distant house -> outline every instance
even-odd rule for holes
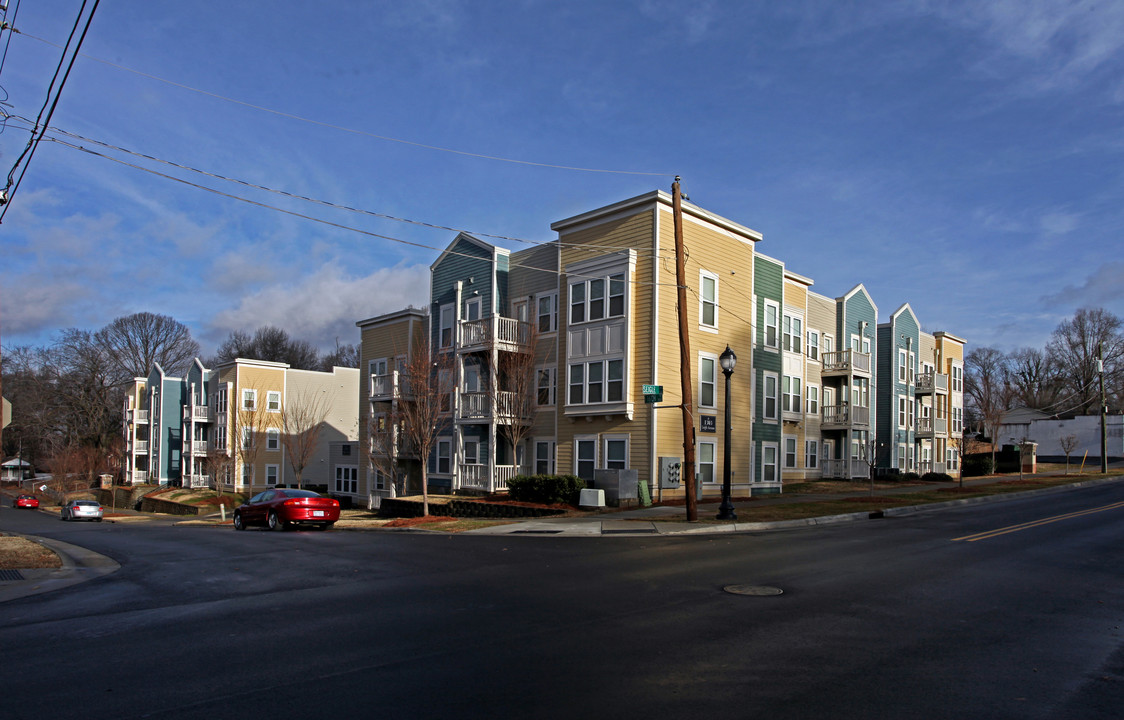
[[[1037,457],[1040,462],[1064,462],[1065,454],[1061,444],[1062,439],[1070,436],[1077,437],[1077,448],[1069,454],[1071,460],[1085,458],[1099,463],[1101,451],[1100,415],[1085,415],[1062,419],[1054,418],[1038,410],[1027,408],[1017,408],[1005,414],[996,442],[1001,445],[1027,440],[1037,443]],[[1124,460],[1124,415],[1111,415],[1106,418],[1107,454],[1109,461]]]
[[[11,482],[16,482],[33,477],[34,473],[32,465],[26,461],[18,458],[12,458],[0,464],[0,480]]]

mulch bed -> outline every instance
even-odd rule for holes
[[[413,527],[432,523],[457,521],[458,518],[447,516],[434,516],[430,516],[410,518],[398,518],[387,523],[382,527],[391,528],[396,528]]]

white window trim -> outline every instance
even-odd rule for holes
[[[608,448],[610,442],[618,442],[623,441],[625,444],[625,454],[624,458],[625,466],[623,469],[629,469],[631,448],[630,434],[624,433],[614,433],[601,435],[601,445],[600,449],[601,459],[600,467],[607,468],[609,455]]]
[[[546,446],[547,450],[547,456],[545,460],[547,467],[545,474],[556,474],[557,442],[552,438],[534,438],[533,445],[535,454],[533,460],[534,464],[535,474],[539,474],[538,467],[540,460],[538,453],[540,445]]]
[[[434,446],[434,474],[444,476],[452,475],[454,471],[456,459],[453,449],[453,438],[450,436],[441,436],[436,439]],[[447,445],[448,449],[449,467],[449,472],[441,472],[440,467],[441,454],[440,452],[442,445]]]
[[[771,484],[775,484],[779,481],[781,470],[782,460],[780,456],[780,451],[779,444],[775,442],[763,442],[761,445],[761,461],[760,476],[755,478],[758,482]],[[771,478],[765,478],[765,467],[770,464],[766,462],[766,451],[771,449],[774,452],[772,465],[775,475]]]
[[[783,470],[794,470],[799,469],[799,464],[800,452],[797,435],[785,434],[782,435],[781,450],[781,464]],[[792,465],[789,464],[789,460],[790,454],[788,450],[790,443],[792,450],[791,455]]]
[[[815,417],[819,417],[822,404],[822,398],[820,394],[820,386],[806,383],[804,387],[804,393],[805,413],[810,416]],[[816,396],[814,401],[812,398],[813,391]],[[817,405],[813,410],[812,406],[813,402]]]
[[[537,407],[554,407],[557,403],[557,367],[554,365],[547,365],[537,369],[536,375],[535,394],[535,402]],[[539,401],[540,391],[544,389],[541,383],[542,378],[544,375],[548,377],[547,395],[548,393],[547,402],[543,403]]]
[[[439,312],[439,331],[438,338],[439,348],[452,348],[456,341],[455,322],[455,306],[451,304],[441,305]],[[443,342],[443,337],[445,329],[449,329],[449,339],[448,343]]]
[[[706,482],[702,480],[702,466],[707,465],[713,466],[711,474],[712,479],[709,484],[712,486],[720,482],[718,463],[717,440],[700,440],[697,441],[696,477],[700,478],[700,483]],[[710,447],[712,460],[708,463],[704,463],[702,449],[705,445]]]
[[[579,448],[582,442],[591,442],[594,449],[593,466],[594,470],[600,468],[598,456],[599,446],[598,437],[595,433],[591,435],[575,435],[573,438],[572,450],[573,458],[573,474],[580,477],[579,472],[579,465],[580,459]]]
[[[782,315],[779,303],[771,300],[763,299],[762,326],[762,333],[763,347],[770,350],[779,352],[781,344],[781,329]],[[774,324],[770,325],[768,319],[769,309],[774,310]],[[774,332],[773,336],[774,342],[770,345],[768,331],[771,326]]]
[[[780,378],[778,374],[771,372],[763,372],[762,381],[762,418],[767,422],[776,423],[781,415],[781,402],[780,393],[781,387]],[[774,411],[772,415],[768,414],[768,400],[770,399],[768,389],[769,379],[773,380],[774,393],[772,397]]]
[[[556,332],[558,328],[558,291],[551,291],[537,294],[535,298],[535,320],[537,331],[539,335],[544,335]],[[544,330],[541,326],[541,319],[543,315],[540,311],[540,304],[543,299],[548,300],[550,306],[550,310],[548,314],[549,320],[549,329]]]
[[[476,439],[462,438],[462,457],[465,465],[480,465],[480,441]],[[473,450],[474,462],[469,462],[469,451],[470,446]]]
[[[280,451],[280,430],[275,428],[268,428],[266,431],[266,451]]]
[[[810,470],[819,470],[819,457],[818,453],[820,452],[818,440],[814,439],[805,439],[805,456],[804,463],[806,468]]]
[[[717,333],[719,324],[719,277],[714,273],[704,270],[700,270],[699,279],[699,317],[698,326],[701,331],[713,333]],[[713,280],[714,290],[714,296],[712,300],[706,300],[703,292],[704,284],[704,279],[709,279]],[[713,315],[714,321],[711,325],[704,322],[704,308],[708,303],[713,305]]]
[[[702,408],[713,409],[717,409],[718,391],[718,382],[717,377],[720,373],[720,366],[718,356],[712,353],[700,352],[698,355],[699,366],[697,391],[698,395],[698,407]],[[705,383],[703,369],[703,360],[711,360],[713,364],[712,371],[712,401],[709,405],[703,402],[703,387]]]
[[[277,485],[280,481],[280,466],[277,464],[265,464],[265,481],[268,486],[272,487]],[[270,483],[270,475],[272,469],[274,482]]]
[[[252,388],[243,388],[240,394],[240,402],[239,409],[246,411],[256,411],[257,407],[257,390]],[[247,397],[249,400],[249,404],[247,404]]]
[[[281,391],[267,391],[267,399],[266,406],[267,412],[274,413],[279,413],[282,411],[281,396]],[[276,399],[276,409],[271,408],[274,399]]]
[[[810,328],[806,330],[806,344],[805,353],[811,362],[820,362],[822,358],[822,351],[820,344],[821,332]],[[813,349],[816,351],[813,356]],[[813,344],[813,338],[815,338],[815,342]]]
[[[804,316],[793,312],[784,312],[782,319],[782,334],[781,345],[785,352],[797,354],[804,354],[800,346],[803,341],[804,329]],[[797,330],[793,327],[798,323],[801,327]],[[788,328],[787,333],[785,329],[786,324]]]

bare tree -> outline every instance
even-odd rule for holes
[[[417,454],[421,461],[421,479],[423,502],[423,515],[429,516],[428,495],[428,460],[436,445],[438,437],[453,423],[451,401],[455,380],[452,355],[448,352],[439,352],[431,355],[428,341],[423,339],[414,347],[413,354],[406,359],[404,371],[411,393],[410,401],[399,404],[402,431],[406,441]]]
[[[1008,381],[1006,356],[995,348],[975,348],[965,357],[965,391],[992,444],[992,466],[995,466],[997,438],[1005,413],[1010,407],[1014,393]]]
[[[367,454],[370,465],[375,472],[390,480],[392,491],[391,497],[396,496],[395,483],[401,454],[402,434],[401,424],[396,402],[382,412],[368,416],[367,439]]]
[[[238,458],[245,474],[245,468],[249,468],[249,485],[248,490],[252,492],[254,477],[257,463],[264,449],[264,439],[269,429],[277,429],[277,413],[268,413],[256,395],[251,405],[244,392],[238,400],[237,412],[231,413],[232,426],[229,442],[234,444]],[[239,478],[234,478],[236,485]]]
[[[538,370],[535,360],[535,348],[537,341],[536,327],[528,323],[520,323],[520,349],[514,352],[503,350],[499,352],[496,371],[496,382],[490,386],[491,404],[496,413],[499,433],[510,445],[513,456],[512,461],[516,474],[521,473],[517,449],[529,434],[538,396]]]
[[[264,326],[257,329],[253,336],[241,331],[233,331],[225,342],[221,344],[215,356],[209,364],[216,365],[231,361],[237,358],[243,358],[286,363],[296,369],[316,370],[320,368],[319,352],[309,342],[292,338],[285,330],[272,326]]]
[[[206,456],[206,466],[212,477],[216,494],[221,497],[224,493],[224,485],[228,478],[232,467],[234,463],[234,459],[227,447],[219,447],[215,446],[208,449]]]
[[[154,363],[158,363],[171,374],[178,375],[186,370],[200,349],[187,327],[169,316],[143,312],[117,318],[97,332],[94,340],[103,347],[126,378],[147,376]]]
[[[860,452],[862,459],[868,467],[868,474],[870,485],[870,494],[873,498],[875,483],[875,473],[877,462],[877,452],[879,445],[875,433],[871,432],[866,435],[866,439],[860,443]]]
[[[306,387],[288,394],[281,410],[281,441],[288,459],[296,474],[298,487],[302,487],[302,472],[309,464],[315,454],[323,432],[324,422],[332,406],[331,398],[325,390]]]
[[[1098,359],[1103,359],[1106,386],[1114,387],[1124,374],[1124,334],[1121,330],[1121,320],[1103,309],[1082,308],[1077,311],[1073,319],[1062,322],[1054,332],[1046,350],[1058,360],[1066,394],[1072,398],[1067,404],[1076,414],[1090,414],[1100,405]]]
[[[1022,348],[1009,354],[1007,358],[1007,370],[1009,382],[1012,386],[1013,399],[1015,403],[1026,407],[1039,409],[1052,413],[1056,410],[1055,404],[1061,395],[1062,386],[1061,369],[1054,356],[1036,348]]]
[[[334,367],[359,368],[360,356],[359,346],[352,344],[341,344],[337,338],[334,350],[321,358],[320,363],[320,371],[331,372]]]
[[[1079,444],[1079,440],[1077,436],[1071,434],[1060,438],[1059,443],[1066,457],[1066,469],[1065,474],[1068,476],[1070,464],[1070,456],[1077,448]]]

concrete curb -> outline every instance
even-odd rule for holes
[[[40,593],[61,589],[113,573],[120,569],[120,564],[108,557],[69,543],[37,536],[24,535],[17,533],[7,533],[37,543],[54,551],[59,556],[63,567],[46,569],[21,569],[22,580],[0,582],[0,603]]]

